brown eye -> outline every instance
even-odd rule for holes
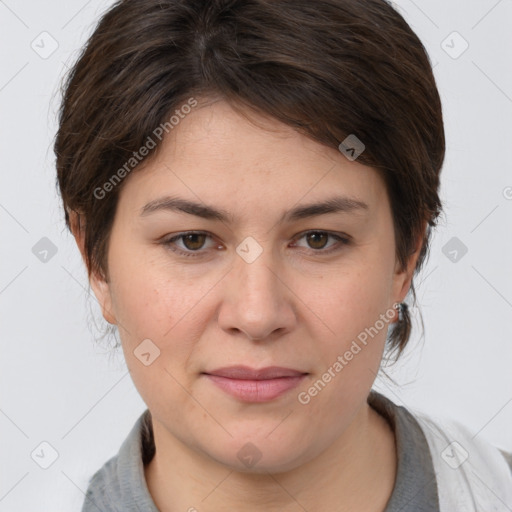
[[[192,251],[201,249],[203,246],[207,235],[200,233],[192,233],[190,234],[184,235],[181,237],[184,245],[186,249],[192,250]]]
[[[306,232],[299,236],[295,239],[294,246],[309,249],[310,253],[321,255],[325,255],[339,251],[351,244],[351,239],[349,235],[335,234],[330,232],[318,230],[314,230]],[[305,241],[306,245],[304,245],[298,242]]]
[[[180,256],[193,257],[199,257],[206,256],[208,249],[212,249],[216,246],[211,235],[206,232],[185,232],[169,238],[164,238],[160,243],[164,246]],[[208,239],[210,239],[210,245],[208,245]],[[216,249],[219,249],[218,244]]]
[[[311,232],[306,235],[308,243],[312,249],[321,249],[325,247],[327,243],[329,236],[326,232]]]

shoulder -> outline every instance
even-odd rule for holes
[[[107,505],[109,510],[118,510],[112,502],[111,497],[120,495],[119,481],[117,474],[118,456],[116,455],[110,459],[90,478],[83,505],[81,512],[96,512],[99,510],[104,510]]]
[[[96,512],[103,510],[129,512],[141,510],[152,511],[156,510],[148,491],[144,478],[143,460],[150,460],[154,452],[154,445],[152,445],[152,433],[149,413],[147,409],[136,421],[132,429],[122,444],[117,455],[111,458],[90,478],[83,505],[82,512]]]
[[[475,506],[482,507],[486,510],[503,510],[503,504],[512,505],[512,454],[491,445],[458,421],[444,417],[434,417],[418,411],[410,411],[418,422],[424,433],[430,450],[437,479],[441,510],[475,510]]]

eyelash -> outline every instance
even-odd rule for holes
[[[336,244],[332,247],[326,250],[322,249],[311,249],[312,254],[318,254],[327,255],[341,250],[345,246],[350,245],[351,241],[349,237],[337,235],[328,231],[316,230],[310,230],[299,234],[301,235],[294,239],[294,242],[304,238],[306,235],[314,233],[321,234],[325,234],[337,240],[342,246],[336,246]],[[190,231],[188,232],[184,232],[167,239],[162,240],[160,243],[179,255],[187,257],[200,257],[204,255],[201,249],[194,251],[190,250],[186,251],[172,247],[175,241],[183,238],[188,235],[205,235],[211,238],[209,233],[201,231]]]

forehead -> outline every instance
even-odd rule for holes
[[[127,180],[120,201],[140,210],[148,203],[166,195],[185,197],[195,201],[227,205],[227,209],[265,209],[284,204],[309,203],[335,195],[344,195],[367,203],[373,213],[386,198],[384,181],[376,170],[348,159],[337,150],[316,142],[274,119],[250,113],[250,120],[222,100],[197,107],[181,119],[164,138],[156,156],[140,166]]]

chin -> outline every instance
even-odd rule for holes
[[[229,445],[217,444],[215,451],[208,449],[206,454],[218,463],[234,471],[241,473],[265,475],[269,473],[274,474],[287,472],[297,468],[308,460],[303,443],[298,439],[294,442],[284,444],[280,441],[272,442],[265,438],[252,440],[246,434],[239,440],[230,440]],[[299,445],[301,449],[300,453],[296,450]]]

